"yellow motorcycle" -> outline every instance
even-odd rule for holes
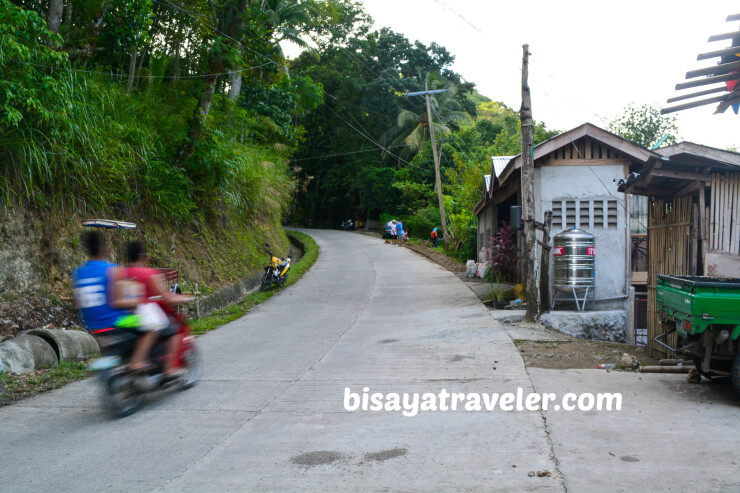
[[[260,291],[267,291],[275,284],[281,288],[284,284],[291,265],[292,258],[289,256],[284,259],[275,256],[272,251],[267,251],[270,257],[270,265],[265,267],[265,273],[263,276],[260,287]],[[265,245],[269,248],[269,244]]]

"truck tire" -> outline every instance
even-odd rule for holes
[[[735,355],[732,366],[731,375],[731,380],[733,388],[737,396],[740,397],[740,347]]]

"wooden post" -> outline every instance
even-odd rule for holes
[[[698,249],[702,254],[701,271],[697,274],[702,275],[706,275],[705,260],[704,262],[707,246],[707,226],[706,222],[707,214],[706,209],[705,184],[702,184],[700,188],[699,195],[699,245]]]
[[[533,174],[534,170],[533,157],[533,123],[530,90],[528,84],[528,46],[526,43],[523,47],[522,78],[522,103],[520,112],[521,126],[521,155],[522,159],[521,178],[522,206],[522,217],[524,225],[525,247],[525,283],[527,306],[525,321],[534,322],[539,313],[539,303],[537,285],[535,218],[534,189]]]
[[[425,81],[426,95],[425,93],[427,112],[427,121],[428,121],[434,161],[435,167],[435,185],[437,192],[438,201],[440,212],[441,225],[443,234],[443,239],[445,251],[449,251],[449,240],[446,222],[446,217],[444,205],[444,200],[441,185],[440,162],[439,153],[436,146],[430,99],[428,86]]]
[[[698,275],[698,248],[699,224],[698,226],[699,218],[699,207],[697,203],[692,203],[692,215],[690,231],[691,242],[690,245],[690,271],[691,275]]]
[[[542,247],[540,261],[540,282],[539,280],[541,308],[540,313],[545,313],[549,312],[550,306],[549,274],[550,258],[550,250],[543,245],[549,246],[552,221],[552,211],[549,210],[544,213],[545,217],[543,231]]]

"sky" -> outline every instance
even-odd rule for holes
[[[386,27],[425,44],[435,42],[447,48],[456,58],[453,69],[467,81],[475,83],[479,92],[518,111],[521,104],[522,44],[530,44],[529,80],[534,120],[545,123],[549,129],[568,130],[587,121],[604,128],[630,104],[666,107],[668,98],[691,91],[676,92],[675,84],[685,81],[686,71],[711,66],[716,60],[696,61],[697,54],[729,47],[729,41],[707,42],[710,35],[739,30],[740,22],[725,22],[727,15],[740,13],[740,2],[724,0],[687,1],[641,0],[597,1],[553,0],[364,0],[365,10],[375,19],[375,28]],[[740,117],[729,110],[723,115],[714,115],[716,104],[678,112],[679,139],[723,149],[740,146]]]

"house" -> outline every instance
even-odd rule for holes
[[[625,309],[630,291],[630,280],[633,276],[632,235],[645,235],[647,227],[640,228],[639,213],[631,218],[629,209],[644,210],[639,201],[632,205],[630,197],[617,191],[614,183],[641,169],[651,160],[661,160],[660,155],[589,123],[585,123],[535,146],[533,150],[534,158],[535,220],[543,222],[545,211],[552,211],[551,237],[566,229],[579,228],[595,234],[595,282],[594,307]],[[478,250],[491,245],[491,238],[502,221],[510,221],[510,206],[521,205],[521,156],[493,157],[490,185],[484,187],[484,194],[474,210],[478,220]],[[554,279],[551,265],[549,279]],[[521,238],[518,245],[523,248]]]
[[[685,142],[655,150],[659,157],[650,159],[639,172],[633,173],[617,187],[620,192],[648,197],[647,218],[648,231],[647,238],[647,347],[654,357],[662,358],[672,356],[653,341],[660,332],[656,301],[656,284],[658,274],[740,277],[740,153]],[[676,344],[675,333],[666,340],[670,344]]]

